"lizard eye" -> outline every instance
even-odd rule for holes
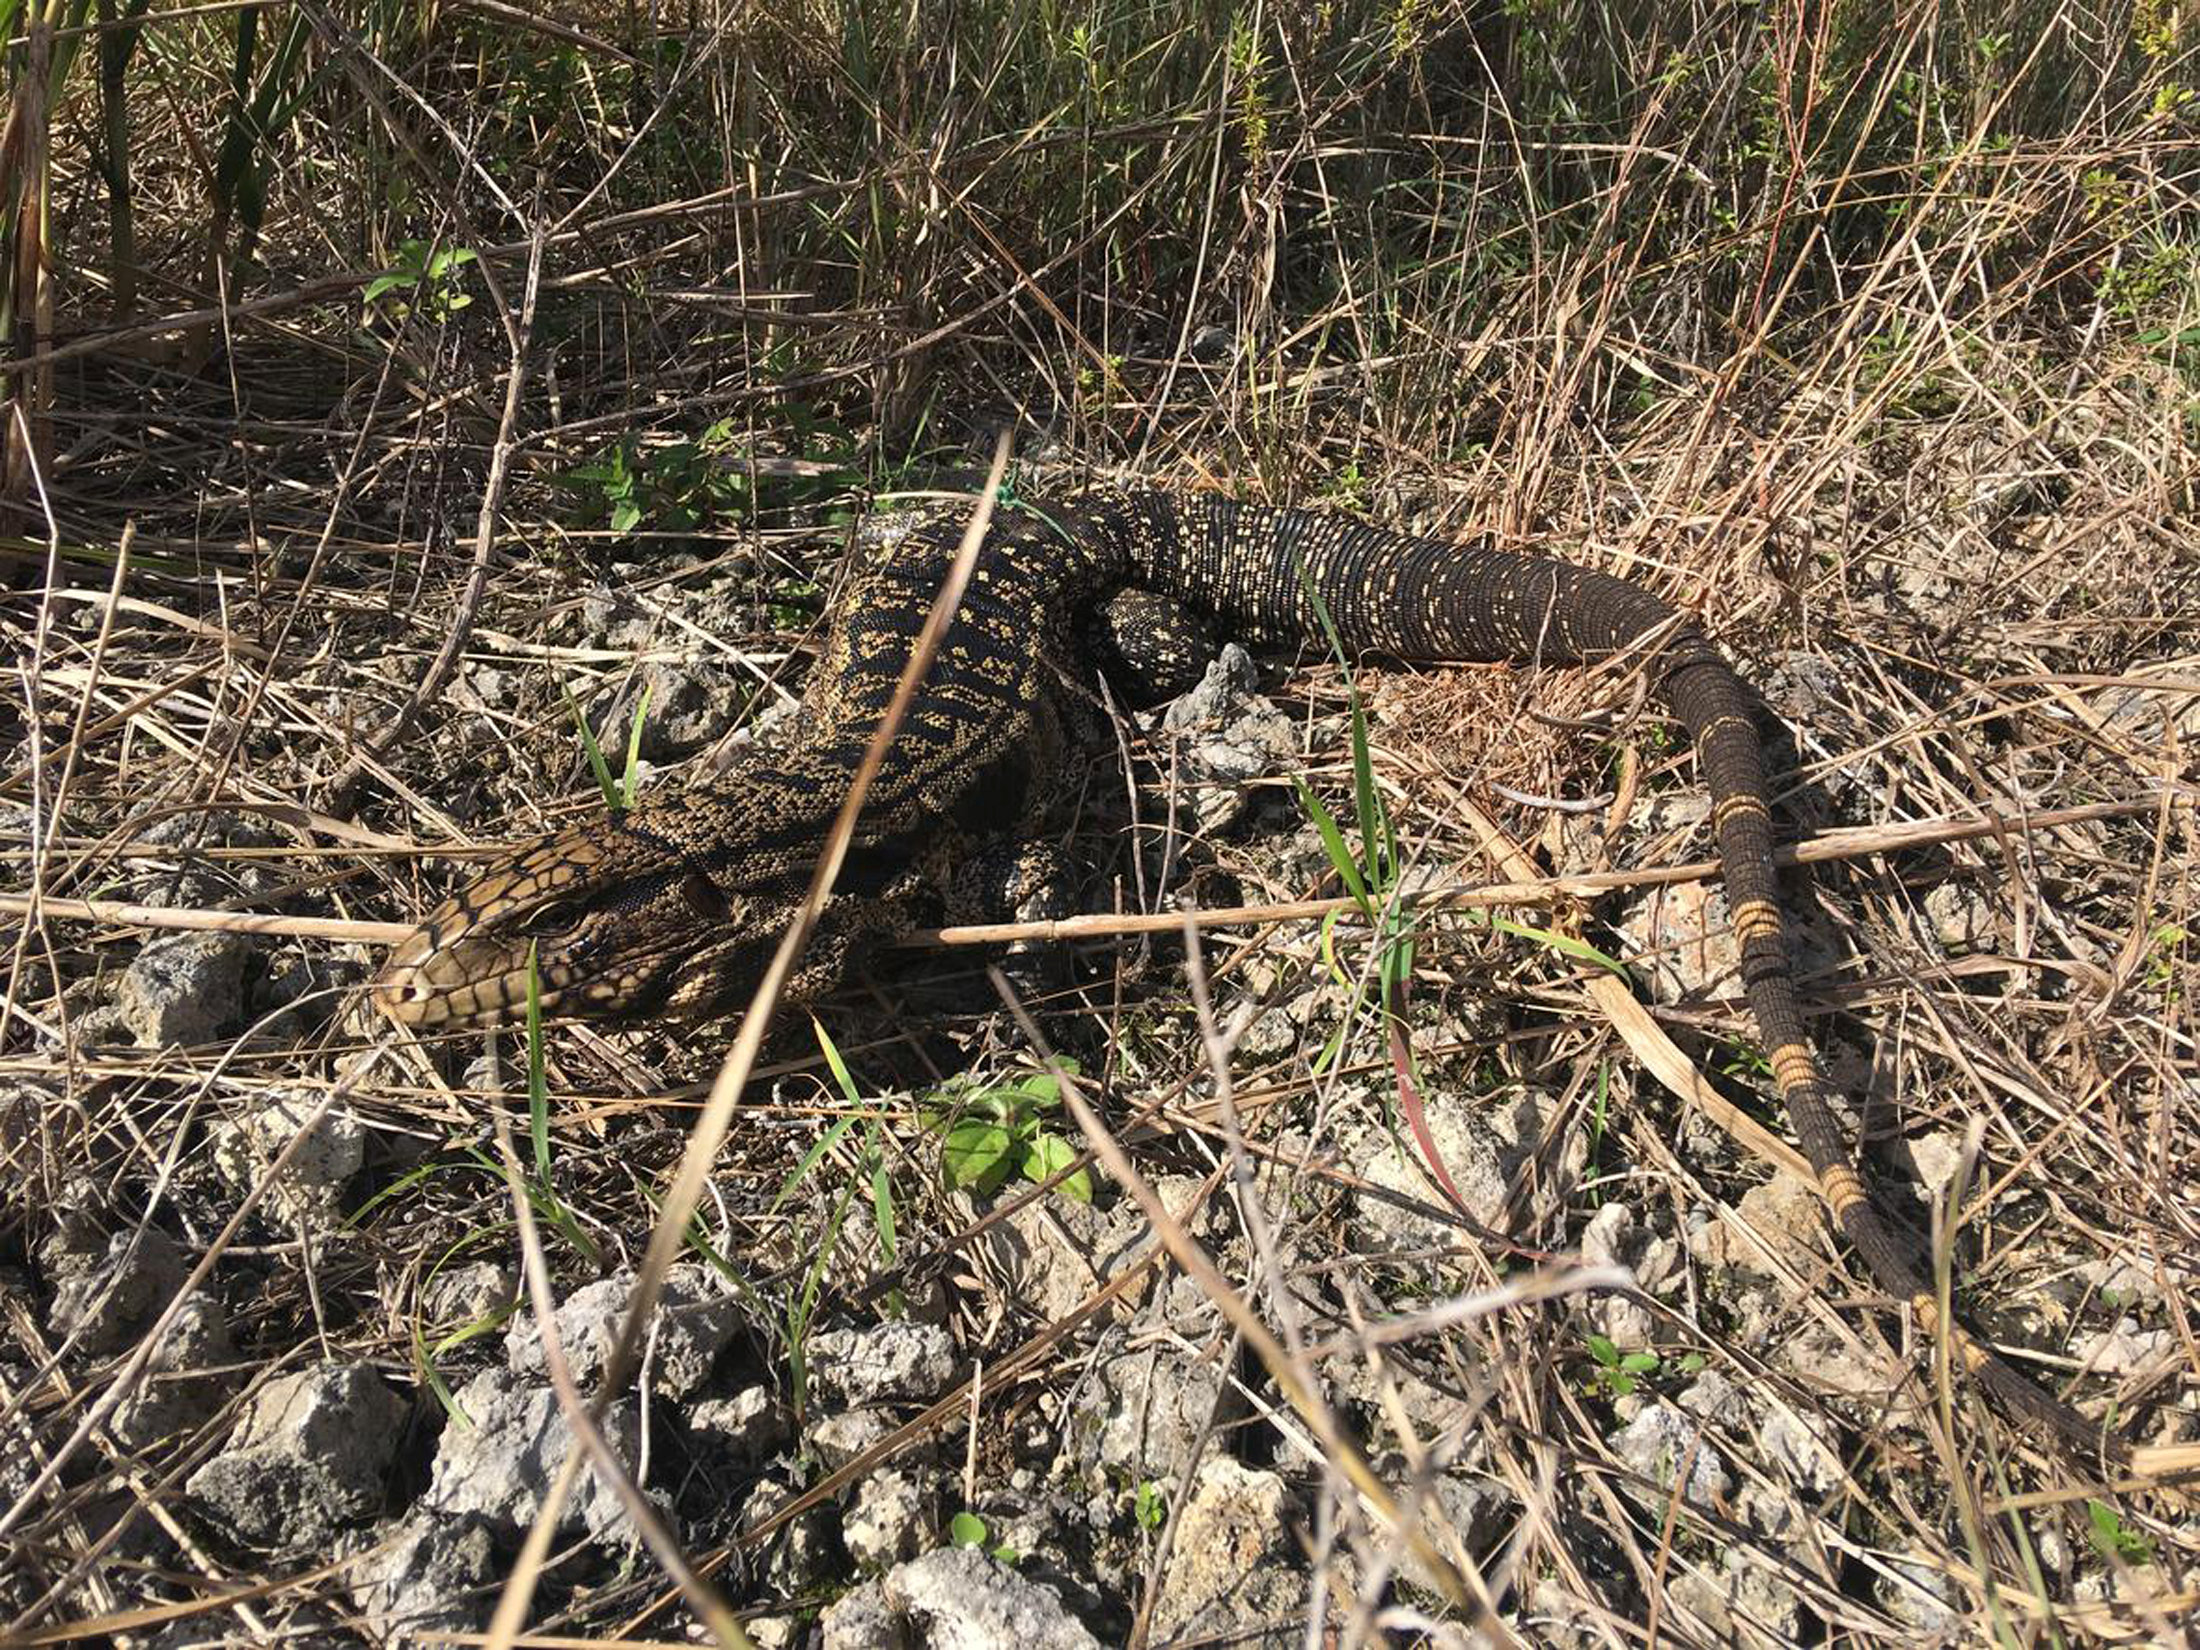
[[[730,915],[731,906],[727,896],[712,880],[700,871],[691,871],[679,883],[679,892],[691,910],[698,915],[714,918],[721,918]]]
[[[520,924],[521,931],[528,937],[540,940],[556,940],[565,938],[577,930],[586,914],[584,902],[573,899],[551,901],[527,914]]]

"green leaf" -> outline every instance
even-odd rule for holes
[[[2114,1556],[2132,1563],[2152,1562],[2153,1542],[2144,1535],[2125,1526],[2116,1510],[2101,1499],[2088,1499],[2087,1506],[2092,1544],[2105,1556]]]
[[[607,806],[616,810],[619,806],[619,792],[594,731],[583,709],[568,684],[561,679],[561,691],[579,732],[585,755],[596,778]]]
[[[1593,945],[1570,936],[1507,918],[1492,916],[1488,923],[1494,930],[1527,940],[1574,959],[1602,968],[1623,979],[1627,977],[1625,967],[1621,962]]]
[[[1358,861],[1351,851],[1336,820],[1300,777],[1294,776],[1294,782],[1302,803],[1317,830],[1332,865],[1345,885],[1350,896],[1370,920],[1374,920],[1374,912]]]
[[[881,1258],[886,1267],[894,1266],[897,1252],[897,1229],[890,1182],[883,1154],[876,1154],[872,1166],[871,1183],[874,1223],[879,1238]]]
[[[1619,1369],[1630,1374],[1645,1374],[1653,1372],[1658,1368],[1660,1361],[1655,1353],[1644,1351],[1624,1355],[1619,1362]]]
[[[951,1541],[955,1546],[982,1548],[987,1540],[989,1532],[985,1521],[973,1512],[966,1510],[956,1513],[951,1520],[948,1532]]]
[[[1591,1334],[1586,1339],[1585,1345],[1593,1359],[1598,1363],[1609,1368],[1617,1368],[1620,1356],[1614,1343],[1603,1335]]]
[[[1010,1155],[1014,1143],[1010,1131],[1000,1124],[968,1117],[949,1128],[942,1142],[943,1165],[952,1185],[989,1190],[1005,1178],[1010,1168]]]
[[[807,1177],[819,1162],[860,1120],[852,1115],[837,1120],[807,1152],[785,1179],[766,1212],[775,1213],[783,1202]]]
[[[1080,1155],[1070,1142],[1053,1133],[1041,1133],[1031,1141],[1023,1162],[1023,1174],[1035,1184],[1067,1168]],[[1088,1204],[1092,1201],[1093,1190],[1088,1170],[1081,1168],[1061,1181],[1057,1189],[1077,1203]]]
[[[1014,1085],[1013,1093],[1041,1109],[1053,1109],[1061,1104],[1060,1081],[1051,1071],[1026,1076]]]
[[[644,724],[654,690],[654,683],[644,685],[631,719],[618,806],[629,810],[634,806],[639,782],[640,746]]]
[[[1149,1479],[1141,1482],[1135,1492],[1133,1508],[1135,1517],[1140,1526],[1150,1532],[1159,1530],[1167,1516],[1166,1488],[1161,1481]]]
[[[861,1094],[841,1053],[820,1020],[811,1015],[813,1033],[837,1087],[849,1106],[862,1106]]]
[[[621,498],[615,503],[610,515],[610,527],[614,532],[622,534],[631,532],[640,524],[643,514],[639,506],[629,498]]]

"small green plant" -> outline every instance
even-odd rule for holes
[[[1412,972],[1416,940],[1416,918],[1395,896],[1404,865],[1395,828],[1374,777],[1364,704],[1338,630],[1303,561],[1298,566],[1299,581],[1344,676],[1348,704],[1357,849],[1347,841],[1343,827],[1302,778],[1295,780],[1297,793],[1344,888],[1377,937],[1376,984],[1385,1013],[1400,1001]],[[1321,933],[1322,953],[1333,975],[1352,991],[1352,999],[1337,1031],[1314,1064],[1317,1071],[1325,1070],[1342,1052],[1358,1014],[1363,988],[1339,963],[1335,951],[1336,917],[1325,918]]]
[[[684,440],[645,449],[637,435],[629,434],[587,462],[555,479],[583,499],[583,516],[622,536],[642,530],[677,533],[693,531],[713,519],[737,515],[745,488],[734,468],[719,461],[720,450],[730,431],[724,423],[712,427],[699,442]]]
[[[2144,230],[2133,246],[2134,255],[2103,271],[2099,284],[2100,301],[2109,313],[2128,322],[2140,323],[2140,338],[2145,342],[2158,345],[2183,329],[2160,325],[2149,327],[2143,324],[2189,315],[2200,292],[2200,246],[2162,236],[2157,229]]]
[[[535,1176],[526,1191],[539,1216],[596,1268],[602,1265],[601,1251],[557,1197],[554,1186],[539,968],[535,946],[531,941],[529,950],[525,1029],[526,1035],[530,1138]]]
[[[1053,1127],[1052,1116],[1061,1106],[1060,1079],[1051,1072],[1032,1073],[1004,1086],[982,1086],[951,1083],[934,1092],[931,1105],[920,1114],[926,1126],[941,1135],[943,1168],[951,1185],[989,1195],[1018,1175],[1036,1185],[1065,1169],[1079,1156],[1074,1145]],[[1094,1189],[1088,1168],[1079,1168],[1062,1180],[1056,1189],[1078,1203],[1091,1203]],[[1065,1059],[1061,1064],[1074,1076],[1077,1067]]]
[[[1160,1480],[1146,1479],[1138,1484],[1133,1496],[1133,1514],[1140,1527],[1150,1534],[1158,1533],[1166,1519],[1167,1511],[1166,1487]]]
[[[1000,1564],[1011,1565],[1017,1563],[1021,1555],[1008,1543],[992,1543],[990,1530],[986,1521],[976,1513],[966,1509],[955,1514],[949,1523],[948,1534],[952,1545],[985,1551]]]
[[[762,510],[814,506],[845,495],[863,481],[860,442],[842,426],[804,402],[790,401],[777,409],[787,442],[799,457],[766,461],[751,459],[749,435],[729,418],[715,421],[696,437],[648,444],[632,433],[551,480],[576,500],[578,525],[606,527],[620,537],[642,531],[682,535],[749,518]],[[845,511],[834,511],[828,519],[844,520]]]
[[[898,1227],[880,1109],[864,1101],[842,1056],[822,1024],[813,1019],[813,1030],[836,1084],[851,1109],[828,1128],[788,1174],[766,1211],[773,1214],[807,1181],[820,1162],[860,1124],[865,1132],[858,1154],[858,1172],[844,1181],[828,1212],[812,1264],[806,1269],[803,1284],[786,1309],[786,1330],[790,1361],[790,1385],[795,1409],[800,1413],[806,1398],[806,1335],[828,1264],[837,1247],[842,1228],[860,1190],[867,1186],[881,1262],[889,1270],[896,1264]],[[899,1291],[889,1295],[889,1307],[900,1310]]]
[[[615,780],[599,741],[584,711],[569,685],[561,682],[561,691],[579,732],[585,755],[596,777],[607,806],[614,812],[624,811],[634,806],[640,782],[640,741],[654,688],[645,685],[631,715],[624,765],[621,773]]]
[[[1739,1041],[1720,1043],[1716,1069],[1722,1076],[1744,1081],[1767,1082],[1773,1075],[1770,1061],[1755,1044]]]
[[[1592,1334],[1586,1338],[1585,1345],[1592,1362],[1587,1372],[1588,1390],[1615,1398],[1632,1394],[1641,1381],[1659,1370],[1661,1361],[1657,1353],[1645,1350],[1622,1354],[1609,1338]]]
[[[806,1181],[819,1164],[860,1124],[865,1131],[859,1152],[860,1179],[868,1184],[882,1263],[890,1269],[896,1262],[898,1225],[885,1147],[883,1116],[879,1107],[864,1100],[840,1051],[823,1026],[813,1017],[813,1032],[838,1089],[850,1110],[823,1133],[783,1181],[767,1212],[774,1212]]]
[[[474,302],[472,295],[463,288],[463,272],[479,258],[474,249],[409,239],[399,245],[397,262],[370,281],[363,293],[363,303],[370,312],[386,298],[390,300],[384,307],[395,319],[404,320],[418,310],[436,321],[447,321]]]
[[[1587,1162],[1590,1166],[1590,1174],[1583,1188],[1592,1206],[1601,1206],[1603,1198],[1601,1187],[1604,1176],[1598,1166],[1608,1120],[1611,1070],[1609,1062],[1600,1061],[1598,1066],[1591,1120],[1587,1144]]]
[[[2087,1506],[2090,1527],[2089,1537],[2094,1547],[2105,1557],[2112,1557],[2129,1564],[2143,1564],[2151,1562],[2154,1556],[2154,1545],[2149,1537],[2126,1526],[2114,1508],[2099,1499],[2088,1499]]]
[[[423,1306],[413,1312],[409,1326],[415,1370],[447,1414],[465,1424],[471,1424],[441,1369],[439,1359],[501,1329],[520,1307],[516,1299],[501,1303],[478,1316],[444,1327],[431,1340]],[[506,1237],[511,1224],[501,1222],[474,1228],[446,1247],[427,1269],[422,1282],[422,1296],[437,1278],[471,1249]]]
[[[2150,953],[2145,972],[2147,983],[2163,993],[2167,1001],[2173,1003],[2178,999],[2180,978],[2190,932],[2184,924],[2168,923],[2157,927],[2150,937]]]
[[[1250,18],[1242,12],[1233,18],[1227,45],[1228,70],[1236,89],[1235,123],[1239,131],[1247,167],[1258,168],[1268,152],[1270,108],[1265,81],[1266,53],[1255,12]]]
[[[798,630],[807,626],[814,617],[823,594],[822,587],[814,577],[798,576],[778,580],[772,587],[765,611],[773,625],[784,630]]]

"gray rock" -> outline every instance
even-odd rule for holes
[[[1837,1454],[1784,1406],[1775,1406],[1768,1412],[1756,1435],[1763,1460],[1776,1466],[1787,1480],[1814,1496],[1823,1495],[1843,1477],[1843,1469]]]
[[[828,1330],[812,1334],[806,1347],[809,1376],[820,1393],[855,1406],[923,1402],[939,1396],[952,1382],[962,1359],[952,1337],[943,1326],[894,1319],[868,1328]]]
[[[1614,926],[1626,941],[1623,953],[1633,969],[1647,981],[1652,998],[1661,1003],[1696,1001],[1728,986],[1737,978],[1739,951],[1723,889],[1707,881],[1654,886],[1624,907]]]
[[[26,1493],[44,1466],[34,1447],[34,1434],[27,1410],[20,1408],[0,1422],[0,1507],[12,1507]],[[0,1357],[0,1391],[22,1393],[33,1379],[33,1368],[12,1357]],[[6,1304],[11,1288],[0,1284],[0,1304]]]
[[[513,708],[517,697],[515,676],[511,671],[484,664],[472,664],[464,667],[459,678],[471,692],[480,707],[492,710],[507,710]]]
[[[339,1219],[343,1189],[364,1164],[365,1131],[356,1114],[339,1102],[311,1123],[310,1131],[268,1193],[261,1209],[272,1219],[303,1220],[322,1229]],[[271,1090],[249,1112],[216,1125],[209,1140],[216,1169],[236,1193],[246,1193],[266,1179],[270,1165],[318,1109],[322,1098],[306,1091]]]
[[[1891,1616],[1916,1632],[1956,1642],[1967,1636],[1969,1619],[1954,1585],[1935,1562],[1922,1556],[1890,1560],[1888,1568],[1874,1573],[1871,1592]]]
[[[1625,1266],[1645,1292],[1658,1293],[1677,1280],[1680,1271],[1681,1249],[1676,1240],[1654,1233],[1641,1224],[1631,1204],[1614,1200],[1601,1207],[1582,1233],[1581,1252],[1585,1264]]]
[[[649,696],[647,714],[642,726],[640,751],[651,762],[669,762],[693,754],[720,736],[739,714],[742,695],[737,685],[715,666],[697,661],[650,660],[641,666],[631,687],[624,693],[599,734],[608,755],[624,752],[634,709],[645,690]]]
[[[334,1017],[352,991],[368,979],[374,970],[363,947],[342,947],[308,953],[292,951],[280,952],[268,960],[266,971],[253,994],[252,1013],[257,1017],[280,1007],[289,1011],[265,1022],[265,1035],[274,1040],[302,1038]]]
[[[792,1434],[792,1418],[771,1387],[757,1384],[743,1389],[730,1397],[697,1400],[685,1412],[691,1434],[721,1450],[737,1461],[755,1463],[769,1458],[787,1442]]]
[[[650,1330],[647,1363],[653,1389],[675,1399],[685,1397],[704,1384],[718,1355],[743,1323],[739,1303],[721,1292],[699,1267],[678,1267],[667,1276]],[[623,1272],[575,1290],[557,1309],[556,1322],[561,1348],[578,1386],[589,1392],[601,1379],[624,1318],[635,1281],[632,1273]],[[547,1369],[540,1327],[530,1310],[515,1313],[506,1336],[507,1362],[517,1375],[545,1375]]]
[[[1210,321],[1198,327],[1188,340],[1188,353],[1194,361],[1204,365],[1215,365],[1228,361],[1236,353],[1238,346],[1237,335],[1230,327]]]
[[[1768,705],[1791,724],[1823,728],[1829,711],[1839,711],[1845,702],[1847,681],[1832,660],[1807,650],[1790,650],[1779,655],[1759,677],[1759,688]]]
[[[1627,1269],[1645,1291],[1673,1282],[1679,1274],[1681,1250],[1675,1239],[1654,1235],[1640,1225],[1631,1205],[1614,1201],[1603,1206],[1583,1231],[1581,1246],[1582,1259],[1592,1265],[1614,1265]],[[1584,1300],[1582,1309],[1599,1331],[1617,1347],[1627,1351],[1654,1344],[1656,1323],[1646,1304],[1626,1294],[1602,1293]]]
[[[939,1538],[940,1475],[934,1470],[883,1467],[867,1475],[857,1487],[853,1502],[842,1518],[842,1539],[851,1558],[864,1570],[879,1570],[914,1557]]]
[[[1179,736],[1180,775],[1194,784],[1193,811],[1197,829],[1210,835],[1235,823],[1251,805],[1251,783],[1291,769],[1299,755],[1298,725],[1258,692],[1258,671],[1243,647],[1227,643],[1197,686],[1176,700],[1163,715],[1162,727]]]
[[[532,1524],[572,1442],[572,1434],[554,1393],[545,1387],[530,1385],[506,1370],[490,1368],[477,1375],[456,1395],[465,1419],[454,1417],[444,1429],[423,1506],[447,1516],[479,1515],[500,1533],[516,1533]],[[603,1540],[627,1530],[624,1508],[592,1468],[580,1473],[559,1519],[559,1534],[569,1539],[588,1534]],[[638,1406],[625,1397],[611,1406],[600,1425],[615,1456],[631,1470],[640,1459],[641,1427]]]
[[[2162,741],[2173,728],[2179,741],[2188,746],[2200,742],[2200,694],[2128,685],[2103,691],[2097,704],[2119,735],[2151,741]]]
[[[1382,1193],[1443,1209],[1450,1202],[1422,1157],[1421,1148],[1410,1132],[1394,1139],[1387,1127],[1367,1127],[1347,1154],[1371,1188],[1354,1194],[1352,1225],[1355,1249],[1365,1254],[1415,1253],[1459,1242],[1458,1227],[1444,1220],[1424,1215]],[[1471,1216],[1489,1226],[1502,1226],[1512,1175],[1523,1161],[1535,1130],[1520,1126],[1533,1101],[1524,1098],[1485,1112],[1472,1097],[1448,1088],[1433,1088],[1423,1095],[1429,1133],[1443,1166]]]
[[[406,1413],[406,1405],[367,1364],[331,1364],[272,1380],[256,1392],[225,1449],[193,1473],[185,1486],[209,1517],[239,1540],[256,1545],[288,1548],[324,1541],[345,1525],[379,1514]]]
[[[846,1576],[846,1563],[837,1540],[831,1508],[817,1504],[774,1531],[763,1550],[758,1570],[772,1595],[791,1598],[810,1591],[830,1576]],[[737,1524],[744,1530],[754,1529],[794,1499],[795,1490],[783,1482],[767,1478],[757,1483],[742,1508]]]
[[[808,1442],[820,1461],[830,1469],[842,1466],[896,1430],[898,1424],[890,1413],[879,1409],[858,1409],[840,1412],[817,1419],[810,1428]]]
[[[193,1046],[210,1042],[241,1025],[244,1016],[243,974],[251,943],[240,934],[187,932],[149,939],[118,982],[115,1006],[138,1045],[145,1047]]]
[[[1188,1463],[1223,1387],[1222,1375],[1214,1360],[1189,1358],[1174,1346],[1147,1346],[1103,1358],[1096,1371],[1103,1391],[1098,1405],[1081,1407],[1071,1415],[1072,1442],[1100,1464],[1126,1472],[1135,1479],[1172,1477]]]
[[[110,1417],[109,1426],[119,1440],[134,1449],[151,1453],[200,1431],[221,1411],[244,1378],[224,1315],[217,1303],[196,1294],[184,1302],[149,1360],[143,1381]]]
[[[1717,1370],[1706,1369],[1678,1396],[1677,1402],[1681,1408],[1707,1423],[1736,1432],[1746,1429],[1749,1421],[1749,1409],[1744,1395],[1731,1380]]]
[[[1673,1579],[1673,1597],[1708,1626],[1715,1642],[1753,1649],[1798,1644],[1803,1623],[1800,1601],[1794,1589],[1763,1564],[1753,1562],[1739,1550],[1729,1552],[1725,1565],[1712,1569],[1690,1569]]]
[[[1426,1447],[1441,1439],[1471,1436],[1486,1412],[1486,1405],[1458,1392],[1423,1379],[1406,1362],[1385,1356],[1380,1363],[1365,1359],[1336,1362],[1334,1389],[1366,1409],[1376,1438],[1397,1442],[1397,1419],[1411,1426],[1418,1445]],[[1482,1360],[1470,1349],[1458,1349],[1458,1366],[1462,1373],[1482,1367]]]
[[[1247,1468],[1229,1456],[1213,1455],[1202,1462],[1190,1496],[1182,1511],[1169,1564],[1155,1600],[1155,1636],[1238,1639],[1291,1623],[1304,1615],[1308,1573],[1290,1532],[1298,1514],[1295,1499],[1279,1475]]]
[[[1995,903],[1976,887],[1954,882],[1943,882],[1927,892],[1923,905],[1933,936],[1945,954],[1962,955],[1994,949],[2000,929]]]
[[[349,1571],[352,1602],[378,1632],[394,1643],[413,1643],[430,1634],[476,1632],[487,1626],[503,1570],[491,1526],[483,1519],[471,1516],[450,1518],[418,1512],[397,1527],[387,1546],[370,1538],[368,1551]]]
[[[1701,1264],[1717,1269],[1735,1268],[1762,1275],[1778,1276],[1777,1263],[1801,1266],[1814,1250],[1824,1225],[1823,1202],[1815,1189],[1799,1177],[1782,1173],[1745,1191],[1734,1213],[1758,1241],[1739,1231],[1727,1220],[1714,1219],[1690,1235],[1689,1250]]]
[[[2200,1282],[2200,1273],[2173,1262],[2127,1253],[2084,1264],[2078,1272],[2088,1286],[2098,1290],[2110,1303],[2160,1305],[2171,1292],[2182,1294]]]
[[[1773,1361],[1791,1371],[1807,1390],[1853,1400],[1868,1407],[1876,1424],[1911,1423],[1918,1415],[1919,1399],[1915,1384],[1903,1382],[1898,1371],[1830,1328],[1813,1322],[1777,1341],[1772,1352]]]
[[[1694,1457],[1683,1496],[1693,1505],[1708,1508],[1717,1506],[1730,1494],[1733,1484],[1715,1449],[1693,1417],[1675,1406],[1656,1402],[1645,1404],[1632,1422],[1608,1440],[1621,1460],[1660,1489],[1669,1488],[1693,1449]]]
[[[283,874],[271,863],[235,859],[209,860],[202,851],[213,847],[274,849],[286,846],[286,839],[255,815],[223,812],[186,812],[159,819],[136,834],[140,845],[178,848],[182,868],[159,867],[134,878],[128,896],[138,903],[170,909],[212,905],[229,899],[262,897],[280,886]]]
[[[1059,1197],[1023,1205],[986,1229],[979,1239],[991,1276],[1005,1297],[1025,1306],[1040,1321],[1050,1321],[1072,1311],[1111,1278],[1142,1256],[1153,1239],[1143,1216],[1129,1198],[1104,1208]],[[1139,1297],[1135,1284],[1122,1305],[1134,1307]],[[1181,1207],[1180,1195],[1170,1207]]]
[[[824,1614],[822,1623],[824,1650],[891,1650],[922,1647],[938,1650],[1098,1650],[1099,1641],[1067,1611],[1053,1591],[1006,1568],[975,1548],[947,1547],[928,1553],[849,1593]]]
[[[454,1266],[437,1273],[423,1288],[423,1307],[431,1324],[446,1330],[480,1322],[513,1305],[520,1297],[520,1283],[512,1266],[489,1259]]]
[[[172,1240],[157,1227],[116,1233],[102,1241],[79,1222],[69,1221],[43,1249],[41,1256],[57,1289],[48,1314],[48,1328],[58,1337],[75,1336],[78,1350],[92,1356],[110,1354],[130,1345],[167,1305],[183,1283],[187,1270]]]
[[[580,630],[586,639],[602,647],[625,650],[640,647],[650,640],[657,626],[657,618],[645,609],[629,590],[616,586],[599,586],[587,592],[583,599],[580,615]]]
[[[1815,1522],[1813,1515],[1794,1491],[1780,1483],[1746,1478],[1734,1498],[1735,1515],[1762,1539],[1786,1549],[1802,1541]]]
[[[2182,1343],[2171,1329],[2144,1329],[2133,1317],[2121,1317],[2110,1330],[2081,1334],[2074,1342],[2073,1351],[2091,1371],[2109,1375],[2135,1375],[2169,1369],[2181,1362]]]

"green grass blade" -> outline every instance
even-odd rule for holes
[[[579,731],[585,755],[596,778],[607,805],[615,810],[621,807],[621,791],[611,772],[595,733],[583,709],[567,683],[561,680],[561,692]]]
[[[634,709],[629,730],[619,799],[614,801],[614,807],[632,808],[635,802],[639,783],[640,748],[644,724],[655,685],[646,683]]]

